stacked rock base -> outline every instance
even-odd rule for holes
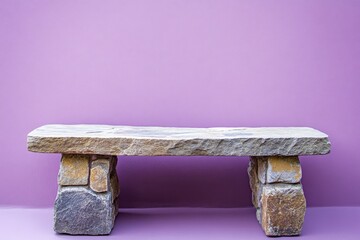
[[[81,234],[86,235],[102,235],[109,234],[114,226],[114,222],[118,212],[118,202],[119,188],[118,179],[116,171],[117,156],[91,155],[79,155],[63,154],[58,179],[59,187],[55,203],[54,220],[54,230],[59,233],[63,233],[75,235]]]
[[[291,157],[274,157],[251,157],[248,172],[250,180],[250,185],[252,192],[252,202],[256,209],[256,216],[264,231],[267,236],[284,236],[299,235],[302,229],[306,207],[306,202],[302,186],[300,182],[302,175],[300,163],[297,156]]]

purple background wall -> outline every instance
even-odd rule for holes
[[[34,128],[47,123],[90,123],[202,127],[215,126],[312,126],[329,134],[333,147],[329,156],[302,157],[303,183],[309,206],[360,205],[360,194],[358,190],[360,159],[360,105],[360,1],[171,1],[29,1],[0,0],[0,205],[43,207],[52,205],[57,189],[56,179],[60,155],[28,153],[26,149],[26,134]],[[158,158],[122,157],[118,166],[121,184],[121,207],[179,206],[238,207],[250,206],[250,194],[246,172],[248,158],[190,157],[164,157]]]

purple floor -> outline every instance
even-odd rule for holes
[[[89,236],[78,236],[76,239],[110,239],[139,240],[154,239],[158,240],[185,239],[207,240],[216,239],[226,240],[237,239],[266,239],[260,227],[255,218],[255,214],[254,209],[247,208],[233,209],[165,208],[151,209],[125,209],[121,210],[116,222],[113,232],[110,236],[91,237]],[[360,207],[334,207],[330,208],[308,208],[302,236],[298,237],[293,237],[290,239],[360,239]],[[0,208],[0,239],[8,240],[33,239],[40,240],[63,239],[75,239],[74,237],[67,235],[60,235],[53,232],[52,227],[52,209],[18,209]]]

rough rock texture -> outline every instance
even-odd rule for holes
[[[76,235],[77,234],[96,235],[109,234],[113,227],[116,214],[114,209],[116,208],[111,200],[111,192],[105,193],[97,194],[84,187],[60,187],[55,204],[55,211],[54,218],[55,222],[54,226],[54,230],[59,233],[64,233]]]
[[[94,154],[117,155],[144,155],[148,156],[169,155],[180,155],[184,156],[193,155],[238,156],[269,156],[278,155],[287,156],[304,155],[327,154],[330,150],[330,143],[327,135],[315,129],[302,127],[292,128],[181,128],[115,126],[102,125],[46,125],[32,131],[28,136],[28,150],[36,152],[63,153]]]
[[[252,193],[252,200],[253,204],[256,209],[256,217],[264,230],[266,235],[271,236],[276,236],[299,235],[301,231],[306,208],[306,204],[304,195],[301,184],[293,184],[300,182],[301,176],[301,169],[298,157],[251,157],[248,170],[250,186]]]
[[[93,235],[109,234],[113,227],[115,218],[118,213],[118,205],[119,185],[116,170],[117,156],[93,155],[68,155],[64,154],[62,158],[61,167],[59,174],[59,188],[55,204],[54,225],[54,230],[59,233]]]
[[[297,156],[282,157],[278,156],[272,156],[270,157],[266,157],[258,158],[258,178],[263,184],[268,183],[299,183],[302,176],[302,172],[299,159]]]
[[[261,182],[262,183],[266,183],[266,179],[267,165],[267,160],[266,162],[267,157],[254,157],[254,156],[250,158],[252,161],[256,162],[257,168],[257,180]]]
[[[256,209],[256,215],[257,219],[260,223],[261,225],[261,200],[263,185],[259,180],[258,175],[258,158],[252,157],[250,160],[248,170],[249,179],[250,187],[252,191],[252,202],[254,206]]]
[[[262,193],[261,202],[262,209],[261,218],[262,226],[267,236],[276,236],[299,235],[301,232],[304,220],[306,206],[306,202],[301,184],[268,184],[264,186]]]
[[[61,162],[60,169],[58,177],[58,181],[59,185],[86,185],[88,184],[89,172],[89,162],[90,156],[88,155],[80,155],[64,154],[62,157]]]
[[[256,158],[251,158],[249,164],[248,171],[250,187],[252,191],[252,202],[255,208],[259,208],[260,206],[260,204],[259,199],[261,194],[259,194],[259,192],[261,193],[260,186],[261,188],[257,173],[258,171],[258,160],[257,162]]]
[[[110,180],[110,187],[112,194],[112,201],[114,202],[117,197],[118,199],[119,193],[120,195],[120,190],[118,178],[117,174],[115,173],[116,174],[112,174]]]
[[[110,176],[109,172],[110,170],[110,161],[106,159],[100,159],[98,160],[92,161],[91,165],[90,176],[90,187],[93,191],[98,192],[106,192],[108,189],[108,184]]]

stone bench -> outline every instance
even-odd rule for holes
[[[299,127],[275,128],[187,128],[153,127],[112,126],[104,125],[45,125],[29,133],[28,138],[28,149],[33,152],[56,153],[62,153],[60,169],[58,177],[59,187],[55,203],[54,224],[55,231],[61,233],[94,235],[109,234],[113,227],[115,218],[118,212],[117,205],[119,189],[116,167],[118,155],[143,156],[251,156],[248,171],[252,193],[252,202],[256,209],[256,216],[267,236],[300,235],[303,223],[306,207],[306,203],[301,183],[302,173],[298,155],[318,155],[330,153],[330,144],[327,135],[315,129]]]

